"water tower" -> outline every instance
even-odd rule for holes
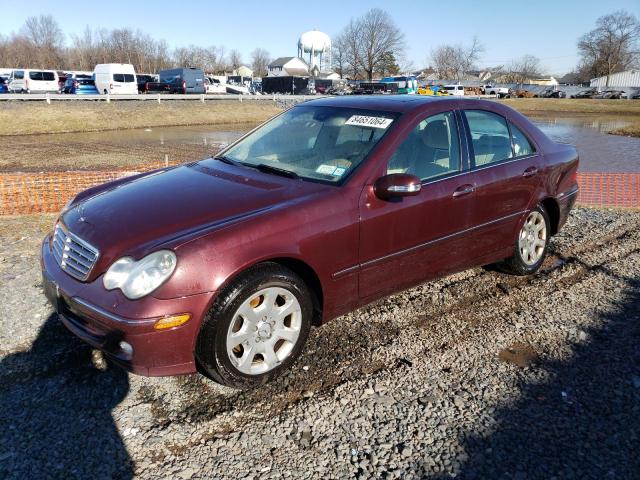
[[[331,70],[331,38],[326,34],[316,30],[312,30],[302,34],[298,42],[298,57],[303,59],[308,62],[310,72],[316,65],[320,72]]]

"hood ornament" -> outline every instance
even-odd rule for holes
[[[85,216],[84,215],[84,209],[82,204],[79,204],[76,208],[77,212],[79,216],[78,221],[82,223],[88,223]]]

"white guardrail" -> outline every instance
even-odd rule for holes
[[[107,102],[124,100],[153,101],[160,103],[164,101],[187,100],[204,102],[209,101],[237,101],[241,102],[246,101],[284,101],[288,100],[304,101],[321,97],[325,95],[284,95],[280,94],[248,95],[222,94],[144,94],[134,95],[84,94],[80,95],[70,94],[60,94],[46,93],[38,94],[33,93],[29,94],[0,94],[0,101],[16,100],[19,101],[45,101],[50,104],[53,101],[103,101]]]

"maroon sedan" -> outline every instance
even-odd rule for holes
[[[297,105],[244,136],[217,157],[118,180],[80,193],[63,210],[53,232],[44,239],[41,252],[45,292],[68,329],[131,371],[146,375],[172,375],[201,371],[221,383],[242,388],[260,385],[288,368],[299,355],[312,325],[317,325],[382,297],[428,280],[479,265],[497,264],[498,268],[519,275],[533,274],[543,262],[550,238],[562,227],[576,198],[578,157],[573,147],[551,141],[523,115],[499,103],[478,100],[397,96],[328,98]]]

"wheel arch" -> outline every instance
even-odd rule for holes
[[[277,263],[291,270],[301,277],[311,292],[314,313],[313,311],[312,325],[319,326],[322,322],[322,316],[324,301],[323,288],[319,277],[315,270],[307,263],[299,259],[291,257],[278,257],[266,260],[268,262]]]
[[[258,267],[263,264],[275,263],[292,271],[302,278],[311,293],[311,297],[313,308],[312,326],[317,326],[321,325],[323,312],[324,300],[324,294],[321,280],[314,268],[301,259],[289,256],[278,256],[270,258],[264,258],[247,265],[228,276],[218,289],[220,292],[227,288],[234,280],[249,270]],[[215,296],[211,302],[215,301]]]
[[[558,228],[560,219],[560,210],[558,202],[553,197],[548,197],[541,200],[540,203],[545,209],[549,217],[550,225],[550,235],[553,236],[558,232]]]

